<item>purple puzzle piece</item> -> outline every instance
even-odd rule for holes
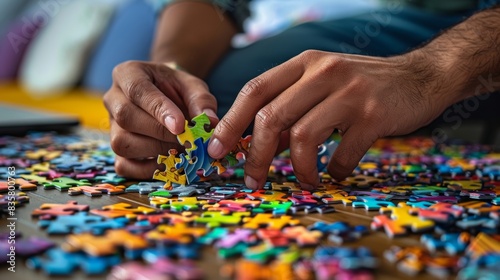
[[[204,275],[202,270],[196,267],[195,263],[189,260],[180,260],[176,262],[166,258],[160,258],[148,266],[138,262],[129,262],[114,267],[109,276],[108,279],[117,280],[148,279],[180,279],[191,280],[204,279]]]
[[[31,237],[26,239],[22,238],[20,234],[13,237],[9,239],[10,235],[7,233],[2,233],[2,235],[0,238],[0,262],[4,263],[10,259],[10,247],[13,246],[15,247],[15,256],[27,257],[38,254],[42,253],[48,249],[54,246],[56,244],[48,240],[38,237]],[[15,240],[15,243],[9,243],[9,240]]]
[[[219,248],[231,248],[235,246],[237,244],[241,242],[243,243],[247,243],[252,242],[253,238],[255,234],[252,230],[244,229],[236,229],[233,233],[229,234],[224,238],[216,242],[215,246]]]

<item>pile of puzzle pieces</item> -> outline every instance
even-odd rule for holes
[[[326,173],[320,173],[322,182],[314,192],[301,190],[293,175],[290,159],[286,153],[276,158],[271,166],[268,182],[262,190],[252,191],[241,184],[243,159],[251,138],[244,138],[230,155],[222,161],[215,161],[206,155],[206,148],[211,132],[206,129],[206,121],[202,116],[179,137],[180,144],[187,144],[185,152],[172,151],[167,157],[159,156],[159,163],[165,164],[165,170],[155,172],[155,178],[162,181],[132,182],[114,173],[114,155],[106,142],[84,140],[76,136],[64,136],[51,133],[33,133],[25,137],[0,137],[0,214],[8,217],[16,214],[9,210],[9,202],[16,204],[16,211],[23,211],[22,205],[29,202],[30,192],[64,192],[68,194],[68,202],[64,204],[46,203],[38,206],[31,214],[38,226],[49,238],[17,236],[18,257],[25,258],[27,266],[51,275],[69,275],[79,269],[89,274],[108,273],[108,279],[155,279],[159,278],[186,279],[203,279],[207,273],[198,265],[207,250],[223,261],[220,272],[222,278],[232,279],[372,279],[383,261],[392,263],[403,272],[412,275],[427,273],[440,277],[457,274],[460,279],[498,279],[500,259],[500,154],[495,154],[487,147],[475,145],[436,145],[428,139],[379,140],[367,154],[351,176],[341,182],[335,182]],[[355,242],[379,231],[384,232],[388,238],[407,236],[420,238],[420,246],[388,248],[383,255],[375,255],[370,248],[355,246]],[[149,196],[150,207],[120,203],[94,208],[71,201],[72,196],[85,195],[98,199],[102,195],[136,194]],[[335,219],[336,212],[352,208],[361,208],[372,217],[371,227],[341,222],[302,223],[300,218],[315,212]],[[335,150],[330,141],[318,150],[318,167],[325,167],[325,159]],[[0,238],[0,259],[8,253],[8,235],[2,234]],[[52,235],[64,236],[64,243],[57,245],[49,240]],[[15,167],[15,176],[11,176],[9,167]]]

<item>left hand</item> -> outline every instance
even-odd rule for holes
[[[245,182],[247,186],[254,189],[262,187],[266,181],[269,168],[281,142],[289,143],[291,159],[295,174],[304,189],[312,189],[320,182],[316,165],[318,145],[322,143],[338,128],[342,136],[342,141],[330,161],[327,169],[334,179],[341,180],[350,174],[373,143],[379,138],[385,136],[406,134],[430,122],[448,106],[448,101],[438,95],[437,78],[439,74],[432,64],[434,60],[426,58],[424,54],[409,53],[398,57],[384,58],[342,54],[309,50],[249,81],[242,89],[228,113],[224,116],[216,127],[208,149],[210,155],[215,158],[221,158],[233,148],[244,131],[255,118],[251,146],[245,165]],[[282,142],[284,136],[289,139]]]

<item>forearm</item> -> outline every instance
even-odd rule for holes
[[[472,96],[500,90],[500,6],[492,9],[477,13],[463,22],[448,30],[423,47],[413,52],[415,60],[425,57],[429,62],[427,67],[435,67],[437,75],[428,79],[434,79],[433,91],[437,102],[442,102],[446,106]]]
[[[207,75],[210,70],[217,61],[227,50],[230,46],[231,40],[237,30],[233,22],[214,5],[207,3],[196,1],[178,1],[180,2],[168,6],[163,12],[159,20],[151,57],[153,61],[162,62],[175,62],[182,68],[194,75],[203,78]]]

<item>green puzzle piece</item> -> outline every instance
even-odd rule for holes
[[[285,247],[274,247],[271,245],[267,243],[263,243],[256,246],[250,247],[246,250],[243,252],[243,256],[247,259],[256,262],[261,263],[265,263],[270,259],[275,258],[283,252],[287,250],[289,248]]]
[[[151,197],[155,197],[154,196],[158,197],[162,197],[171,198],[172,196],[172,194],[167,190],[159,190],[152,192],[148,195]]]
[[[24,179],[30,181],[38,183],[37,184],[49,183],[52,182],[44,177],[36,175],[30,174],[23,174],[19,176]]]
[[[214,228],[207,234],[198,238],[197,242],[202,244],[209,245],[210,245],[216,241],[221,239],[228,235],[230,231],[226,228],[221,227],[217,227],[215,228]]]
[[[218,249],[218,253],[219,257],[223,259],[226,259],[243,254],[248,248],[250,246],[244,243],[239,243],[234,246],[229,248],[220,248]]]
[[[195,219],[195,223],[202,223],[206,224],[209,228],[231,225],[239,225],[242,221],[243,217],[249,216],[252,214],[249,212],[235,212],[230,214],[226,214],[219,212],[203,212],[201,216]]]
[[[276,215],[287,214],[293,203],[291,201],[287,202],[275,201],[264,201],[258,206],[260,207],[253,208],[252,211],[254,213],[261,213],[273,211],[271,212]]]
[[[76,180],[71,178],[64,177],[60,177],[53,180],[49,183],[43,183],[44,189],[51,189],[55,188],[60,191],[67,191],[69,188],[79,186],[88,186],[92,185],[88,182],[89,181],[84,179],[80,180]]]
[[[183,133],[177,135],[178,142],[183,146],[186,142],[190,144],[190,147],[185,149],[188,155],[189,155],[191,151],[195,150],[197,148],[194,143],[196,139],[201,138],[203,139],[203,143],[207,141],[213,133],[213,129],[207,133],[206,126],[210,126],[210,120],[206,114],[202,113],[191,120],[195,125],[191,127],[186,119],[185,124],[185,129]]]

